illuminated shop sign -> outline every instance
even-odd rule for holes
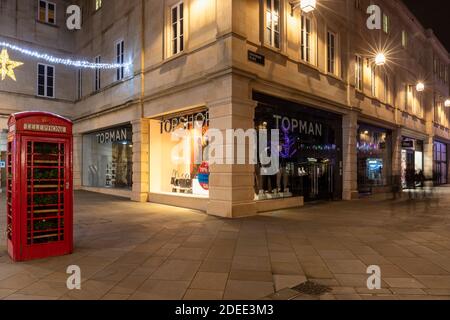
[[[294,133],[297,132],[301,134],[322,137],[323,131],[322,124],[310,121],[306,121],[298,119],[290,118],[277,115],[272,116],[276,121],[276,129],[281,129],[286,131],[290,131]]]
[[[102,144],[117,142],[127,141],[131,140],[129,138],[131,134],[131,129],[128,127],[121,127],[117,128],[114,128],[100,132],[96,134],[97,143]]]
[[[56,133],[65,133],[67,132],[67,128],[63,126],[50,125],[42,124],[37,124],[25,123],[24,126],[24,130],[31,131],[43,132]]]
[[[173,117],[169,119],[162,120],[160,123],[160,134],[167,133],[173,133],[176,129],[181,128],[187,129],[194,128],[195,124],[201,127],[205,127],[209,126],[209,113],[206,111],[197,113],[183,116]]]

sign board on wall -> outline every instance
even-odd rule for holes
[[[130,126],[125,126],[123,127],[118,127],[112,128],[98,132],[96,134],[97,143],[100,144],[105,144],[117,142],[127,142],[132,140],[132,130]]]

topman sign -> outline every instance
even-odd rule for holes
[[[322,124],[314,122],[291,118],[281,116],[277,115],[272,116],[276,121],[276,128],[282,130],[307,135],[321,137],[323,134],[323,128]]]
[[[129,128],[125,127],[120,127],[122,128],[113,128],[96,134],[97,142],[97,143],[101,144],[105,144],[109,143],[118,142],[128,141],[128,136]]]

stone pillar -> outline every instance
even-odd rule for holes
[[[138,202],[148,202],[149,186],[149,143],[150,139],[149,134],[149,121],[145,119],[132,121],[133,139],[133,183],[131,200]]]
[[[450,152],[449,154],[450,150],[450,144],[447,143],[446,146],[447,163],[447,179],[446,184],[450,184]]]
[[[343,200],[351,200],[358,199],[357,168],[357,130],[358,124],[357,122],[358,116],[357,112],[352,111],[343,117],[343,190]]]
[[[402,137],[402,132],[401,128],[398,128],[392,132],[392,177],[401,177],[402,173],[401,163],[402,143],[403,135]]]
[[[245,130],[254,128],[254,115],[256,103],[250,100],[242,100],[227,98],[208,103],[210,122],[210,128],[220,130],[223,134],[225,147],[223,145],[224,155],[224,164],[210,164],[210,199],[208,204],[207,213],[213,215],[230,218],[256,215],[256,205],[254,187],[254,166],[247,161],[243,164],[227,164],[227,155],[225,151],[231,142],[226,140],[226,129],[241,129]]]
[[[434,137],[430,136],[425,139],[424,144],[424,172],[423,172],[427,180],[428,179],[432,179],[433,177],[434,150]]]
[[[73,186],[74,190],[78,190],[81,189],[82,185],[82,177],[83,171],[82,164],[83,166],[82,157],[82,148],[83,138],[82,134],[74,134],[73,139]]]

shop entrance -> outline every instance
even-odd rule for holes
[[[402,185],[403,189],[409,189],[419,187],[422,185],[424,178],[424,165],[423,167],[424,159],[424,153],[423,155],[424,146],[423,141],[409,138],[403,138],[402,145],[401,163],[402,169]]]

